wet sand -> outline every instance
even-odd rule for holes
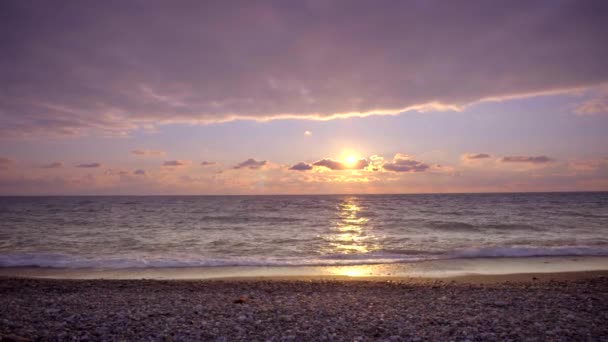
[[[362,278],[342,276],[251,278],[208,280],[79,280],[0,278],[0,334],[3,338],[57,340],[72,339],[107,340],[382,340],[390,341],[459,340],[602,340],[608,340],[608,271],[500,275],[474,275],[449,278],[392,278],[374,277]]]
[[[416,277],[427,278],[437,278],[456,277],[466,275],[505,275],[535,273],[563,273],[585,271],[597,271],[608,270],[608,257],[578,256],[564,257],[553,257],[488,258],[477,258],[433,260],[405,263],[339,266],[241,266],[219,267],[139,268],[106,269],[102,268],[61,268],[15,267],[0,268],[0,276],[16,277],[60,279],[154,279],[165,280],[188,279],[212,279],[270,277],[333,277],[346,276],[358,279],[383,277],[398,278]]]

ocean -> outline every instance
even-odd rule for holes
[[[469,194],[276,196],[212,196],[0,197],[0,267],[87,268],[152,268],[260,266],[332,266],[412,263],[429,260],[511,257],[582,256],[608,256],[608,192],[594,193],[525,193]]]

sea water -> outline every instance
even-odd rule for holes
[[[408,195],[236,196],[0,197],[0,267],[91,268],[119,269],[126,268],[233,267],[252,266],[329,266],[413,263],[430,260],[463,260],[473,258],[573,256],[608,256],[608,192],[589,193],[428,194]]]

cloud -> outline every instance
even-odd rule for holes
[[[0,169],[5,169],[14,166],[15,162],[14,160],[4,157],[0,157]]]
[[[136,175],[146,175],[146,171],[142,169],[138,169],[134,171],[133,174]]]
[[[199,164],[202,166],[212,166],[218,164],[215,162],[207,161],[203,161]]]
[[[191,161],[187,160],[173,160],[169,161],[165,161],[163,164],[163,166],[168,167],[178,167],[187,166],[191,164]]]
[[[53,163],[44,164],[39,167],[47,169],[57,168],[61,168],[65,165],[64,164],[63,162],[51,162]]]
[[[82,164],[79,164],[74,167],[81,168],[99,168],[103,165],[100,163],[86,163]]]
[[[377,155],[373,155],[369,157],[370,165],[368,166],[368,170],[373,171],[380,171],[382,168],[383,163],[384,165],[384,157],[382,156]]]
[[[312,165],[304,162],[300,162],[290,167],[289,170],[304,171],[310,170],[314,167]]]
[[[473,160],[486,159],[491,158],[491,155],[490,155],[486,153],[468,153],[470,154],[465,154],[461,156],[461,159],[466,160]]]
[[[247,160],[240,163],[233,167],[233,169],[259,169],[267,165],[267,161],[265,160],[257,161],[252,158],[247,159]]]
[[[130,172],[124,170],[120,170],[108,169],[104,171],[103,174],[107,176],[126,176],[130,174]]]
[[[162,156],[166,155],[166,151],[154,150],[140,149],[136,149],[131,151],[132,154],[142,156]]]
[[[284,167],[266,167],[262,175],[257,172],[198,172],[194,169],[189,172],[149,172],[144,175],[125,165],[110,169],[104,168],[104,172],[80,172],[74,169],[64,169],[61,173],[48,172],[19,163],[10,170],[0,172],[0,195],[104,195],[237,194],[285,194],[370,193],[416,193],[534,191],[593,191],[608,190],[608,158],[600,156],[589,159],[572,159],[560,160],[542,167],[529,167],[526,163],[515,168],[499,167],[456,169],[452,171],[450,166],[440,166],[433,164],[424,172],[301,172],[289,171]],[[416,160],[418,158],[398,155],[396,159]],[[374,161],[382,161],[381,156],[375,156]]]
[[[554,175],[558,174],[568,176],[577,176],[594,174],[598,175],[607,176],[608,174],[608,158],[592,158],[590,159],[571,159],[563,162],[559,164],[553,166],[552,174]],[[557,172],[555,171],[557,168]]]
[[[576,107],[575,113],[579,115],[593,115],[605,113],[608,113],[608,87],[603,87],[599,94],[597,94],[593,97],[583,102]]]
[[[605,97],[593,99],[586,101],[576,108],[575,112],[580,115],[592,115],[602,113],[608,113],[608,96]]]
[[[422,172],[427,171],[430,167],[429,165],[419,161],[413,160],[410,156],[403,154],[398,154],[393,157],[393,162],[383,164],[383,169],[387,171],[398,172]]]
[[[337,161],[330,159],[323,159],[318,161],[317,161],[312,164],[314,166],[318,166],[325,167],[332,170],[358,170],[363,169],[369,165],[369,161],[365,159],[361,159],[357,161],[354,165],[349,165],[345,163]]]
[[[540,156],[505,156],[500,160],[504,163],[524,163],[541,164],[553,162],[554,160],[546,156],[542,155]]]
[[[0,59],[0,72],[3,76],[3,90],[0,96],[0,137],[27,138],[38,134],[73,135],[91,134],[124,135],[136,129],[153,129],[158,125],[182,122],[193,123],[223,122],[240,118],[258,120],[285,118],[329,119],[339,117],[394,114],[407,110],[457,110],[478,100],[507,98],[589,87],[608,81],[608,45],[604,42],[608,29],[608,3],[601,1],[540,1],[506,2],[499,6],[490,1],[468,1],[454,5],[439,1],[407,1],[255,2],[242,0],[216,3],[210,6],[205,2],[177,3],[104,2],[93,8],[85,2],[71,2],[65,6],[57,6],[51,2],[30,3],[26,1],[0,2],[0,12],[11,20],[0,20],[1,51],[11,51],[11,58]]]

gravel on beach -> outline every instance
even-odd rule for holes
[[[159,281],[155,280],[55,280],[0,278],[0,341],[53,340],[150,340],[173,341],[187,340],[298,341],[349,340],[419,341],[432,340],[477,341],[500,340],[608,340],[608,279],[605,275],[592,278],[568,281],[543,281],[480,283],[459,283],[448,281],[409,282],[405,281],[284,280]]]

